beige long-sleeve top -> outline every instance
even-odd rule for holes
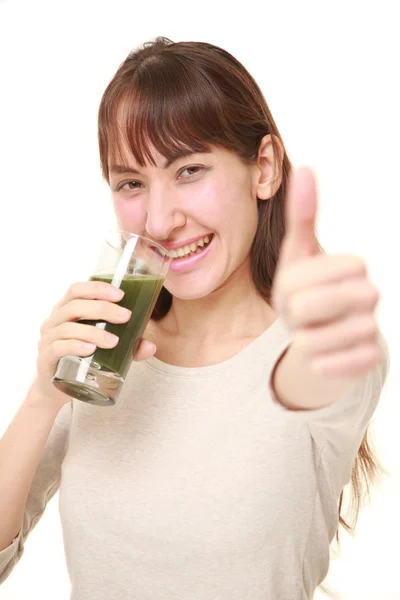
[[[290,342],[288,331],[280,317],[258,338],[233,357],[216,365],[197,368],[173,367],[154,358],[132,365],[118,403],[112,407],[97,407],[75,400],[65,405],[56,418],[31,488],[20,535],[0,555],[0,582],[6,578],[21,557],[26,538],[45,510],[47,501],[58,491],[67,565],[71,581],[71,600],[304,600],[312,598],[314,590],[325,577],[329,564],[329,546],[338,526],[338,499],[343,486],[348,483],[357,451],[378,402],[386,374],[384,365],[371,371],[350,395],[325,408],[311,411],[289,411],[274,399],[269,379],[275,365]]]

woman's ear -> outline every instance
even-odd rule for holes
[[[270,198],[275,195],[281,184],[282,178],[282,166],[284,155],[284,149],[281,141],[277,136],[273,136],[276,149],[276,154],[275,152],[271,134],[267,134],[262,139],[259,148],[257,161],[254,165],[253,176],[253,183],[255,194],[259,200],[265,200]]]

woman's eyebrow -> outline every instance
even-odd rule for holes
[[[140,171],[128,165],[112,164],[109,168],[110,173],[115,174],[120,174],[129,173],[140,174]],[[172,164],[182,158],[188,158],[194,156],[194,153],[190,152],[189,153],[185,152],[181,152],[176,154],[172,157],[166,161],[162,168],[165,169],[169,168]],[[211,149],[210,151],[206,151],[203,153],[212,153]]]

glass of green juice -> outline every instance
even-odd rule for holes
[[[103,281],[123,290],[125,294],[118,304],[131,310],[132,314],[128,322],[121,324],[113,324],[103,321],[79,320],[79,323],[92,325],[119,336],[119,343],[112,349],[97,348],[90,357],[64,356],[59,361],[52,382],[58,389],[74,398],[96,405],[105,406],[114,405],[121,391],[135,352],[162,288],[171,260],[167,250],[153,241],[135,233],[123,231],[114,231],[107,234],[95,270],[88,280],[95,281]]]

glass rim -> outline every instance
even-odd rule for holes
[[[141,234],[139,234],[125,230],[119,229],[115,230],[109,230],[106,232],[106,236],[114,234],[123,233],[127,233],[133,238],[141,238],[148,242],[150,246],[156,247],[167,259],[172,259],[172,257],[168,250],[160,244]]]

